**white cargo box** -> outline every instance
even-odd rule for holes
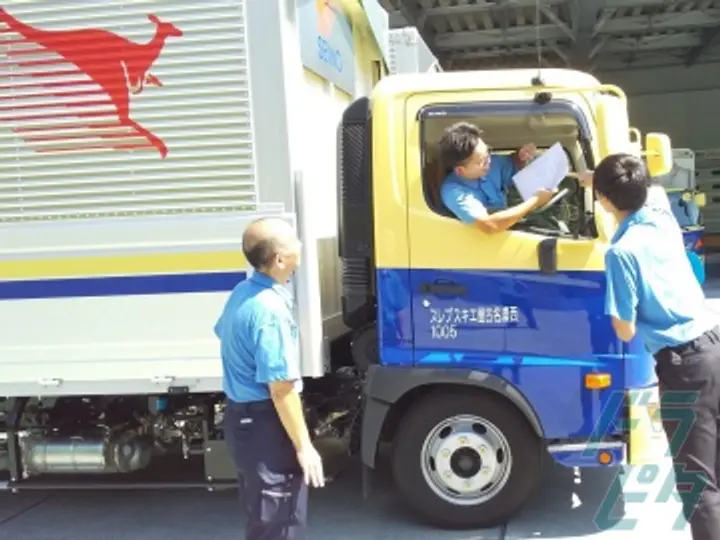
[[[341,319],[336,200],[336,128],[345,105],[372,88],[372,69],[361,69],[357,62],[374,56],[353,53],[359,42],[349,18],[335,3],[233,0],[194,3],[137,1],[76,2],[72,1],[6,2],[0,20],[0,170],[0,396],[166,392],[169,386],[187,387],[189,391],[221,391],[220,349],[212,328],[230,289],[248,273],[241,251],[241,233],[250,220],[266,215],[279,215],[298,225],[305,246],[304,265],[292,284],[297,298],[304,374],[323,376],[327,340],[345,331]]]

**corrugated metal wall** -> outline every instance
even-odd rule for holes
[[[256,197],[255,174],[244,5],[243,1],[189,3],[44,1],[10,3],[0,15],[0,220],[9,220],[169,212],[253,209]]]
[[[631,123],[643,132],[656,131],[668,133],[675,148],[689,148],[695,152],[695,185],[707,195],[707,205],[702,211],[707,233],[720,233],[720,133],[717,110],[720,99],[720,63],[699,65],[689,68],[677,67],[642,70],[628,70],[600,75],[602,82],[612,82],[622,87],[628,93]]]
[[[695,150],[711,148],[720,148],[720,131],[718,124],[716,111],[720,100],[720,64],[697,65],[690,68],[679,67],[661,68],[642,70],[629,70],[599,74],[602,81],[617,84],[625,90],[629,96],[630,116],[631,124],[640,129],[644,133],[651,131],[665,132],[670,135],[674,147],[686,147]]]

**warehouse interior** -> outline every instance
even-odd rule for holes
[[[692,150],[695,155],[694,185],[707,194],[707,206],[702,210],[707,233],[720,233],[720,129],[716,111],[720,104],[720,0],[378,0],[389,15],[391,54],[393,41],[408,43],[414,39],[421,41],[421,70],[441,69],[445,71],[526,67],[565,67],[591,72],[602,82],[619,85],[628,94],[631,124],[643,133],[657,131],[669,134],[674,148]],[[402,71],[401,59],[391,58],[391,70]]]

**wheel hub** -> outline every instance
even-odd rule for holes
[[[482,468],[482,459],[479,453],[472,448],[468,447],[464,447],[457,450],[451,455],[450,462],[451,470],[457,475],[465,479],[474,477]]]
[[[466,415],[450,418],[435,427],[426,438],[422,453],[422,469],[425,479],[433,491],[443,499],[456,505],[476,505],[492,498],[505,486],[511,467],[511,458],[509,444],[499,429],[486,420],[479,417]]]

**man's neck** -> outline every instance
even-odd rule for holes
[[[279,284],[285,284],[289,280],[289,276],[281,269],[275,267],[260,269],[259,272],[263,273],[272,279]]]
[[[614,211],[613,214],[618,224],[620,223],[627,218],[630,214],[630,212],[624,211]]]

